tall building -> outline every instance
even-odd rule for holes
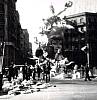
[[[19,22],[19,14],[17,10],[16,9],[16,5],[15,5],[17,0],[0,0],[0,41],[3,45],[5,42],[5,48],[3,48],[4,50],[4,66],[9,66],[9,65],[12,60],[15,64],[16,58],[17,60],[16,55],[17,53],[16,52],[18,51],[19,47],[19,39],[21,26]]]
[[[88,43],[89,47],[89,62],[90,66],[95,67],[97,67],[97,60],[96,62],[97,56],[97,13],[93,13],[85,12],[86,13],[81,13],[68,16],[66,18],[70,21],[74,23],[75,23],[76,28],[80,31],[80,45],[79,43],[80,47],[87,46]]]
[[[54,46],[54,50],[55,54],[58,48],[62,48],[63,52],[64,57],[65,56],[68,56],[70,60],[75,60],[77,64],[78,63],[79,63],[82,58],[83,60],[83,57],[81,57],[80,52],[81,52],[81,48],[86,47],[84,46],[88,46],[89,56],[88,58],[90,67],[97,67],[97,60],[96,62],[97,56],[97,28],[96,30],[97,26],[97,13],[93,13],[86,12],[82,13],[81,13],[68,16],[64,17],[66,19],[63,19],[67,21],[66,22],[67,26],[68,24],[73,26],[75,28],[73,29],[69,29],[67,28],[63,29],[59,28],[58,30],[58,28],[48,34],[49,39],[49,43],[48,44],[52,46],[53,48]]]
[[[33,43],[29,42],[29,50],[28,55],[29,57],[33,57],[32,48],[32,44]]]
[[[29,34],[27,29],[22,29],[22,31],[20,35],[20,48],[23,58],[26,59],[28,55],[29,49]]]

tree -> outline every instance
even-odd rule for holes
[[[63,13],[65,11],[72,6],[73,3],[70,1],[68,2],[66,2],[64,6],[64,9],[59,12],[60,13],[55,14],[55,10],[53,5],[51,3],[50,9],[53,15],[47,19],[43,19],[44,25],[42,28],[42,32],[39,33],[42,34],[46,34],[48,38],[48,39],[53,37],[57,38],[56,37],[60,38],[61,36],[62,40],[64,36],[63,35],[64,32],[63,31],[68,28],[70,28],[70,26],[71,26],[72,29],[74,27],[72,26],[71,25],[66,25],[66,19],[62,18],[59,17],[59,15]],[[50,52],[49,55],[51,56]]]

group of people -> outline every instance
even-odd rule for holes
[[[27,81],[31,79],[39,81],[43,80],[47,82],[46,83],[50,81],[50,69],[51,71],[50,59],[46,58],[42,55],[38,58],[37,58],[35,62],[37,62],[33,65],[27,64],[27,62],[25,62],[25,64],[21,66],[16,66],[12,61],[11,63],[8,70],[8,81],[12,81],[13,79],[17,79],[17,78],[21,80],[21,81],[26,80],[27,80]]]
[[[67,57],[63,57],[61,49],[58,49],[58,50],[55,56],[55,59],[58,65],[57,69],[58,69],[59,72],[59,69],[62,69],[63,72],[67,74],[69,70],[70,72],[70,70],[74,72],[72,73],[75,74],[80,70],[78,69],[82,69],[79,71],[82,71],[82,75],[85,79],[86,82],[88,80],[91,81],[91,79],[89,75],[90,69],[88,64],[87,63],[87,53],[85,51],[81,51],[81,52],[81,56],[79,56],[80,54],[80,53],[79,53],[74,56],[78,56],[80,57],[80,59],[78,57],[77,60],[70,61],[69,61]],[[79,60],[81,61],[78,61],[78,58]]]
[[[52,68],[52,66],[56,66],[56,71],[57,73],[64,72],[66,74],[67,74],[69,69],[74,70],[74,72],[75,74],[78,69],[78,67],[76,67],[77,65],[74,61],[69,61],[67,57],[63,57],[61,50],[62,49],[58,49],[57,53],[55,54],[55,58],[53,63],[52,60],[46,56],[43,55],[43,51],[40,52],[41,51],[36,51],[39,53],[35,54],[39,56],[37,57],[36,61],[36,64],[34,65],[28,65],[26,61],[24,65],[25,66],[22,66],[18,68],[15,66],[13,62],[12,61],[9,67],[8,79],[10,82],[13,77],[13,79],[16,78],[21,77],[22,80],[31,80],[29,79],[33,78],[33,80],[46,80],[44,81],[49,82],[50,80],[50,72]],[[85,66],[85,64],[81,66],[84,66],[85,77],[85,81],[89,80],[90,82],[91,80],[89,76],[89,68],[87,64],[87,62]],[[76,72],[75,70],[75,66],[76,68]]]

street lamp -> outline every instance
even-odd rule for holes
[[[66,9],[72,6],[73,2],[69,1],[65,3],[65,8],[56,15],[57,16],[64,12],[65,10],[66,12]]]

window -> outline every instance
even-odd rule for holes
[[[0,12],[4,12],[4,4],[0,4]]]
[[[82,18],[80,18],[80,23],[83,23],[84,21],[84,19]]]
[[[4,18],[4,14],[0,14],[0,23],[4,24],[4,20],[5,22]]]

